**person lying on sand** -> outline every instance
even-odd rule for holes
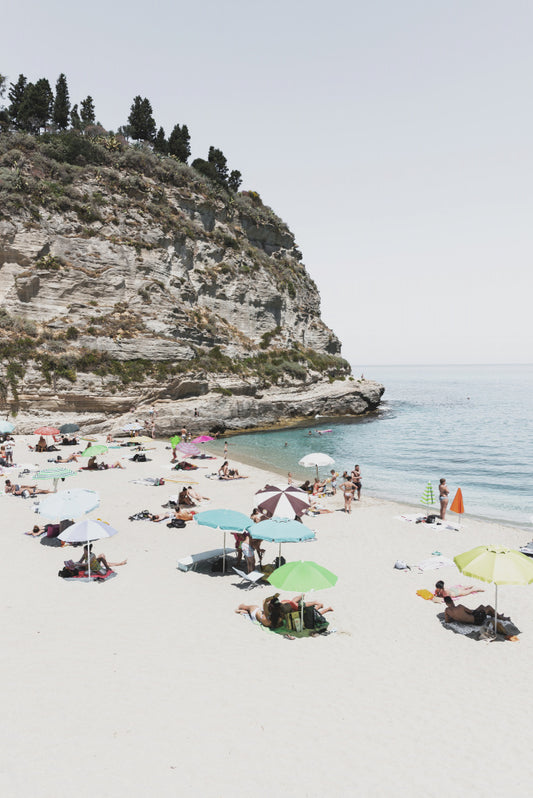
[[[95,456],[89,458],[87,466],[82,468],[81,470],[104,470],[117,468],[124,469],[124,466],[118,460],[112,464],[107,464],[103,462],[98,463]]]
[[[304,597],[302,593],[290,599],[286,599],[281,602],[283,611],[286,612],[292,612],[300,609],[300,603]],[[304,607],[315,607],[319,613],[323,615],[328,612],[332,612],[333,608],[330,606],[325,608],[323,603],[317,600],[304,601]],[[276,594],[277,597],[280,594]]]
[[[75,453],[70,454],[67,458],[63,458],[61,455],[57,455],[56,459],[51,462],[58,463],[68,463],[74,461],[78,461],[80,455],[79,455]]]
[[[434,597],[445,599],[446,595],[454,598],[468,595],[472,593],[480,592],[484,592],[484,590],[472,585],[470,586],[455,585],[445,589],[444,581],[440,580],[435,585]]]
[[[240,475],[238,469],[231,469],[230,470],[227,459],[222,465],[218,472],[219,477],[222,479],[237,479],[248,478]]]
[[[472,610],[461,604],[455,605],[452,598],[447,595],[444,599],[446,605],[445,616],[445,622],[454,621],[465,624],[481,625],[488,616],[494,617],[495,611],[490,605],[480,605],[476,608]],[[498,613],[498,619],[503,620],[510,620],[510,618]]]
[[[235,611],[237,614],[248,615],[252,621],[257,621],[266,627],[273,628],[277,628],[283,624],[283,616],[280,603],[276,597],[271,597],[263,602],[262,608],[256,605],[250,605],[240,604]]]
[[[26,490],[28,491],[30,496],[32,497],[38,494],[48,494],[52,492],[52,491],[45,489],[39,488],[35,485],[24,485],[12,484],[10,480],[6,478],[5,485],[5,494],[11,494],[17,496],[22,496]]]
[[[210,497],[206,497],[202,495],[197,491],[192,488],[192,486],[188,486],[187,489],[187,493],[190,498],[195,501],[210,500]]]

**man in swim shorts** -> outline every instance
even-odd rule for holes
[[[484,622],[487,616],[494,617],[495,611],[490,605],[480,605],[476,608],[472,610],[461,604],[455,605],[451,596],[446,596],[444,600],[446,605],[445,618],[446,622],[454,621],[465,624],[480,625]],[[498,618],[502,620],[510,620],[508,617],[498,614]]]

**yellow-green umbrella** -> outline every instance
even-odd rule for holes
[[[455,557],[454,561],[460,571],[467,576],[495,584],[495,619],[494,628],[496,631],[497,619],[497,589],[499,584],[529,584],[533,582],[533,561],[525,555],[520,552],[501,546],[491,544],[479,546]]]

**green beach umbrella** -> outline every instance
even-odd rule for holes
[[[85,457],[89,458],[90,457],[99,455],[104,454],[108,452],[108,447],[102,444],[96,444],[87,448],[82,452],[81,456],[85,458]]]
[[[57,486],[59,479],[64,479],[67,477],[75,475],[77,472],[65,467],[52,467],[39,471],[34,478],[40,480],[46,480],[51,479],[53,480],[54,492],[57,492]]]
[[[266,580],[279,590],[300,592],[303,594],[311,590],[319,590],[334,586],[336,584],[338,577],[328,570],[312,561],[298,561],[287,563],[274,571]],[[304,601],[302,598],[301,607],[301,621],[303,629],[303,615]]]
[[[420,500],[421,503],[427,506],[433,505],[435,500],[433,490],[432,483],[429,481],[427,484],[425,489]]]
[[[494,631],[496,635],[497,618],[498,584],[516,584],[525,585],[533,582],[533,561],[525,555],[518,551],[512,550],[502,546],[490,544],[478,546],[464,553],[454,557],[454,561],[460,571],[466,575],[484,581],[495,584],[495,614]]]

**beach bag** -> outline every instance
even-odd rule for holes
[[[436,523],[436,521],[439,516],[438,516],[434,514],[430,514],[432,515],[428,515],[425,521],[425,523],[430,524]]]
[[[400,570],[405,570],[409,568],[409,566],[405,562],[401,560],[397,560],[394,565],[394,568]]]
[[[167,525],[168,528],[183,528],[186,526],[186,522],[184,520],[173,518]]]
[[[285,614],[285,625],[288,630],[292,631],[301,632],[302,630],[302,623],[301,614],[299,610],[297,611],[292,611]]]
[[[316,608],[314,605],[309,607],[304,607],[303,616],[304,624],[304,628],[314,630],[319,632],[324,630],[328,627],[329,623],[324,617]]]

